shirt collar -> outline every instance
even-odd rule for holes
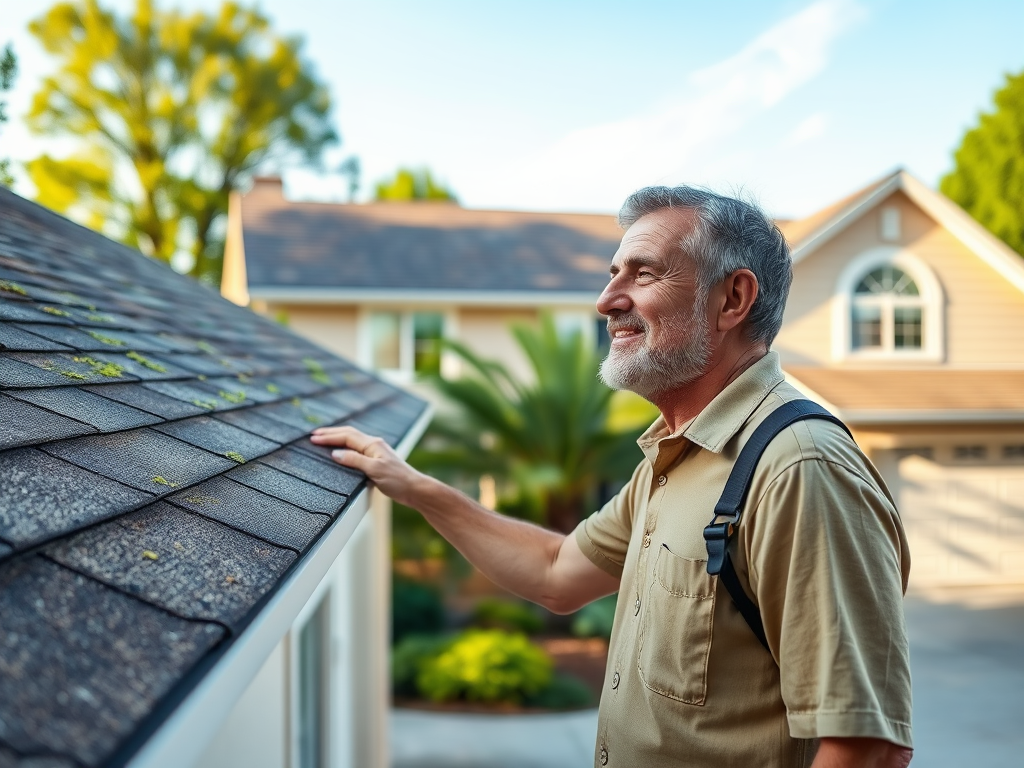
[[[735,436],[770,392],[784,380],[778,353],[770,352],[749,367],[712,400],[698,415],[674,434],[669,434],[664,418],[660,416],[638,440],[640,447],[652,462],[663,440],[684,438],[714,453],[720,453],[731,438]]]

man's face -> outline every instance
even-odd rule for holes
[[[611,388],[631,390],[648,399],[694,381],[705,371],[711,354],[711,345],[706,297],[699,294],[693,262],[680,251],[679,242],[693,224],[693,212],[681,209],[663,209],[644,216],[628,228],[612,261],[609,283],[597,302],[598,311],[607,316],[611,350],[601,365],[601,379]]]

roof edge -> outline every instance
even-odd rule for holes
[[[125,763],[130,768],[177,768],[195,763],[201,756],[267,659],[291,628],[305,604],[328,573],[338,556],[368,512],[370,488],[365,488],[353,500],[350,506],[300,560],[288,578],[276,591],[263,609],[137,752]],[[424,432],[432,416],[432,409],[428,406],[395,448],[400,455],[406,458]]]
[[[500,307],[517,306],[582,305],[595,307],[599,291],[523,291],[435,289],[315,288],[281,288],[270,286],[249,286],[249,299],[270,302],[300,304],[331,304],[344,303],[365,304],[410,303],[435,304],[449,306],[453,304],[496,306]]]

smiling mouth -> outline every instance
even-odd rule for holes
[[[619,342],[623,342],[642,337],[644,333],[643,329],[632,327],[621,327],[613,330],[609,328],[609,333],[612,343]]]

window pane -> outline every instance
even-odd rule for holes
[[[314,613],[300,631],[299,640],[298,679],[299,717],[299,768],[327,768],[326,746],[328,695],[327,632],[328,628],[326,600],[323,600]]]
[[[443,332],[443,314],[433,312],[416,312],[413,317],[414,347],[414,369],[416,373],[435,375],[440,373],[441,352],[439,343]]]
[[[894,311],[894,346],[898,349],[922,349],[922,310],[918,307],[896,307]]]
[[[852,313],[852,348],[857,349],[881,347],[881,308],[876,306],[854,306]]]
[[[911,278],[904,271],[892,266],[885,266],[876,269],[867,274],[855,288],[855,294],[869,295],[892,294],[899,296],[919,296],[918,288]]]
[[[381,370],[392,370],[400,368],[400,315],[396,312],[375,312],[370,315],[371,331],[371,364],[374,369]]]

